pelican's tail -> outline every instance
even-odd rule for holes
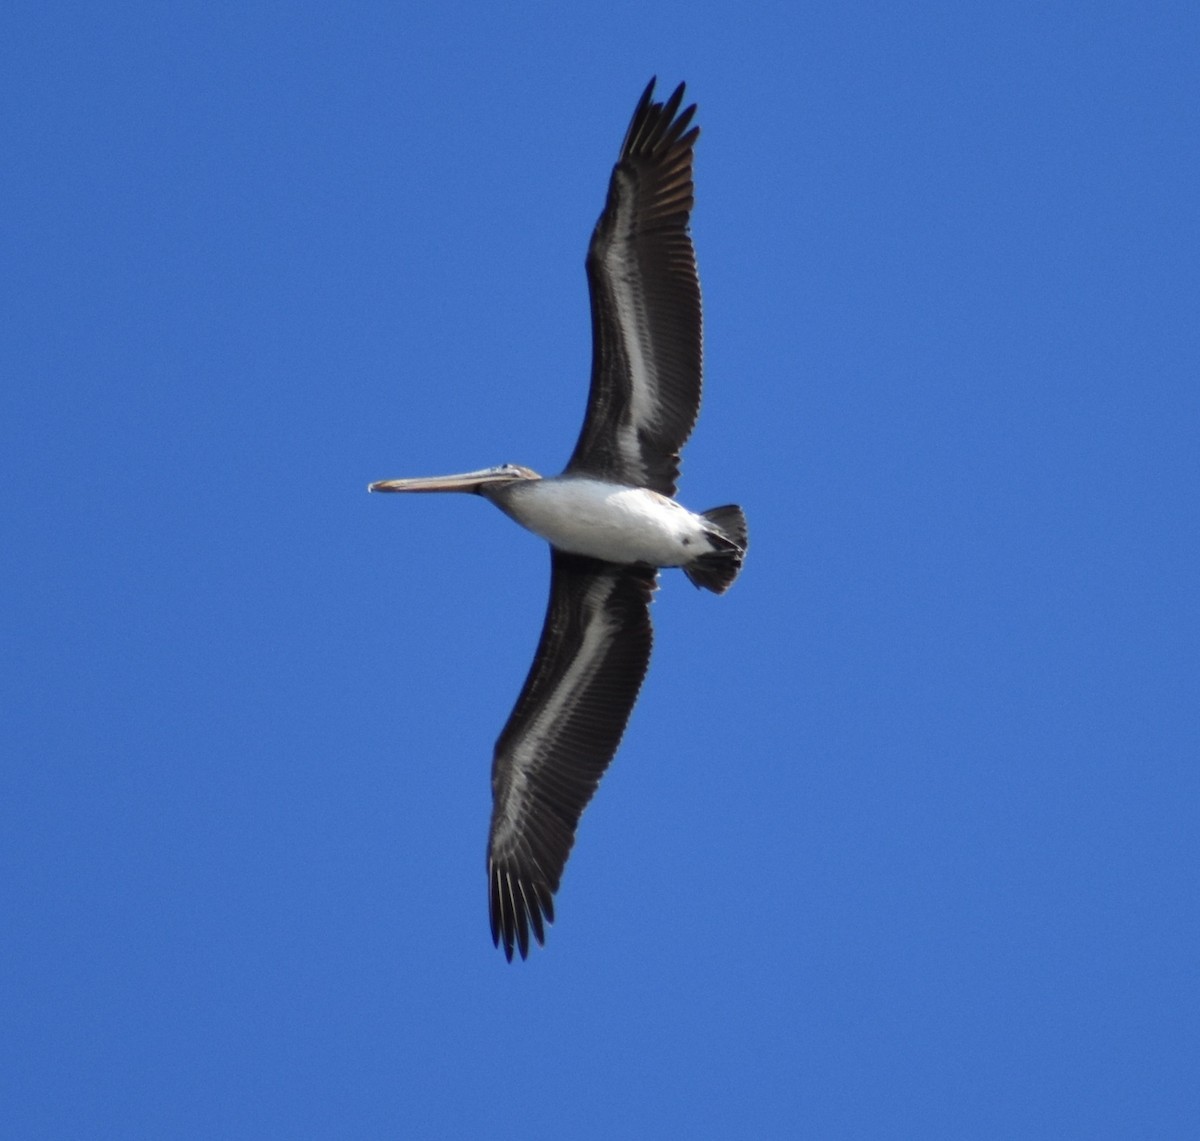
[[[732,584],[740,571],[747,548],[747,526],[744,513],[738,505],[727,505],[704,512],[700,515],[708,524],[707,531],[712,549],[699,555],[683,567],[685,573],[695,585],[719,594],[727,590]]]

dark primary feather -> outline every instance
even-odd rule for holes
[[[649,604],[657,581],[653,568],[628,567],[553,550],[550,601],[537,653],[517,703],[496,745],[492,774],[493,808],[488,854],[489,910],[493,939],[511,961],[515,949],[525,958],[532,936],[543,943],[545,922],[553,922],[553,899],[573,843],[578,821],[619,744],[647,668],[652,644]]]
[[[695,424],[701,396],[702,334],[699,280],[688,226],[693,200],[693,152],[700,128],[689,126],[696,109],[694,104],[679,112],[685,88],[682,83],[665,103],[652,102],[653,79],[638,103],[611,178],[606,205],[593,233],[586,262],[590,292],[593,334],[593,364],[586,421],[566,471],[593,475],[674,495],[679,468],[679,452]],[[639,377],[645,388],[634,391]]]

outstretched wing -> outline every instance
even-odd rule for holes
[[[635,111],[610,181],[606,206],[594,230],[587,257],[593,332],[593,364],[586,420],[566,472],[594,476],[675,495],[680,450],[691,432],[699,410],[702,380],[702,325],[699,280],[688,226],[693,200],[693,150],[700,128],[689,126],[696,109],[694,104],[679,112],[685,88],[681,83],[665,104],[651,102],[655,80],[651,80]]]
[[[528,953],[531,933],[542,944],[545,922],[553,922],[553,898],[572,847],[578,821],[618,747],[647,668],[652,644],[649,604],[657,583],[655,569],[623,566],[552,550],[552,576],[549,606],[536,656],[511,717],[497,741],[492,771],[493,805],[488,854],[489,912],[493,939],[511,961],[515,946],[523,959]]]

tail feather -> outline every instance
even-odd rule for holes
[[[683,567],[685,574],[698,588],[702,587],[719,594],[727,590],[735,580],[741,568],[748,545],[748,534],[745,516],[741,508],[735,505],[727,505],[703,512],[701,516],[709,525],[707,531],[712,549],[698,556]]]

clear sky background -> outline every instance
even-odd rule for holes
[[[1200,648],[1199,10],[1194,3],[595,4],[7,4],[2,20],[0,559],[4,601],[0,743],[0,1131],[8,1138],[1200,1137]],[[552,474],[566,461],[582,417],[591,352],[583,255],[630,112],[651,74],[700,102],[695,235],[706,306],[706,402],[685,462],[680,498],[692,508],[742,502],[752,545],[742,580],[720,599],[667,572],[655,607],[656,657],[622,749],[584,820],[546,949],[508,966],[487,933],[484,857],[491,749],[527,671],[543,618],[549,562],[542,544],[478,499],[368,497],[367,481],[515,461]]]

